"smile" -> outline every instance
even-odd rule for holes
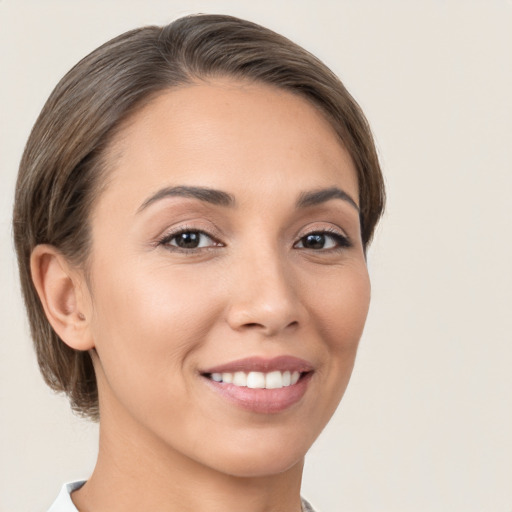
[[[291,356],[281,356],[270,359],[255,357],[235,361],[199,372],[209,387],[216,395],[241,408],[254,413],[265,414],[273,414],[282,412],[300,401],[305,394],[311,381],[314,370],[313,365],[304,360]]]
[[[296,384],[301,376],[301,373],[297,371],[281,371],[277,370],[266,373],[256,371],[246,372],[240,371],[232,373],[233,372],[213,373],[207,375],[212,381],[230,384],[239,387],[245,387],[253,389],[278,389]]]

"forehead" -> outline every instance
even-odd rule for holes
[[[319,110],[303,98],[290,92],[266,85],[219,79],[214,82],[201,82],[164,91],[136,113],[115,137],[106,160],[109,177],[106,195],[123,195],[127,201],[136,200],[162,186],[198,185],[235,192],[240,188],[258,193],[258,189],[273,186],[287,190],[291,188],[319,188],[339,184],[357,200],[358,196],[356,172],[351,158],[330,124]]]

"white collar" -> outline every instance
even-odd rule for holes
[[[63,485],[59,494],[57,498],[48,511],[49,512],[78,512],[78,511],[71,499],[71,493],[79,488],[86,482],[82,480],[68,483]]]

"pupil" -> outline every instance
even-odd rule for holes
[[[305,244],[304,244],[307,248],[316,249],[320,249],[324,247],[325,243],[325,236],[321,234],[311,234],[306,236]]]
[[[180,234],[177,240],[177,245],[181,248],[195,248],[199,245],[199,241],[200,237],[199,233],[193,232],[189,232]]]

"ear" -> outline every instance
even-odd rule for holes
[[[35,247],[31,255],[31,269],[32,279],[49,322],[59,337],[71,348],[82,351],[91,349],[95,346],[91,334],[90,323],[92,309],[86,283],[82,273],[72,267],[61,253],[54,246],[42,244]]]

